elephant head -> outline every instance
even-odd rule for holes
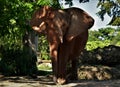
[[[47,10],[48,11],[50,7],[46,6],[42,7],[40,9],[36,10],[32,17],[31,22],[30,20],[30,24],[34,30],[38,32],[42,32],[45,31],[46,27],[46,22],[45,22],[47,18],[47,12],[48,14]]]
[[[90,16],[84,11],[82,9],[74,8],[64,9],[62,10],[58,9],[54,9],[48,6],[43,6],[34,13],[30,22],[30,24],[35,31],[40,32],[46,32],[50,30],[50,29],[54,29],[54,31],[61,42],[63,42],[63,37],[65,36],[67,40],[71,40],[77,36],[77,35],[82,34],[82,32],[86,31],[93,26],[94,22],[94,19]]]

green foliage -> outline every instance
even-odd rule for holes
[[[112,40],[113,37],[116,36],[116,35],[119,31],[116,29],[109,27],[107,28],[103,28],[99,29],[96,31],[97,30],[93,31],[90,31],[89,34],[89,41],[93,41],[94,39],[94,41],[99,40]]]
[[[113,17],[109,24],[114,26],[118,25],[116,26],[120,26],[120,16],[118,17]]]
[[[0,45],[1,48],[0,51],[1,56],[0,57],[1,58],[0,63],[0,70],[3,74],[8,75],[12,75],[21,74],[25,74],[30,72],[26,72],[25,69],[27,70],[31,70],[25,66],[24,66],[28,61],[25,60],[26,58],[22,56],[23,54],[22,46],[23,48],[22,41],[22,37],[27,28],[29,28],[27,24],[26,26],[26,21],[29,17],[30,19],[30,14],[32,11],[32,4],[27,4],[29,3],[24,1],[18,0],[10,0],[12,1],[6,0],[0,0],[1,7],[2,9],[0,11],[0,42],[1,42]],[[20,63],[25,63],[22,66],[22,64],[20,66]],[[22,61],[21,59],[22,57]],[[25,61],[27,62],[24,62]]]
[[[9,38],[7,42],[6,41],[7,40],[3,41],[7,43],[8,41],[8,45],[9,43],[11,44],[15,44],[15,42],[21,43],[20,42],[16,40],[21,40],[26,30],[26,29],[30,30],[30,26],[29,28],[27,21],[30,19],[33,12],[33,11],[41,5],[48,5],[52,2],[49,0],[38,0],[35,2],[30,2],[29,0],[29,2],[21,0],[10,0],[12,1],[4,0],[0,0],[2,10],[1,8],[0,13],[0,19],[1,17],[0,24],[0,37],[3,38],[1,37],[5,38],[3,37],[7,38],[5,39]]]
[[[50,59],[49,52],[49,47],[47,46],[49,46],[45,36],[43,35],[42,34],[39,38],[39,42],[38,45],[39,43],[38,49],[40,52],[40,57],[42,60],[46,60]]]
[[[106,46],[110,45],[110,40],[106,40],[102,41],[88,41],[87,44],[86,48],[87,50],[91,50],[95,49],[99,47],[102,48]]]
[[[119,45],[120,47],[120,37],[119,39],[120,35],[120,28],[118,28],[114,31],[118,31],[115,33],[115,37],[112,38],[112,40],[111,44],[115,45]]]
[[[98,7],[100,8],[100,11],[97,13],[99,17],[103,20],[104,20],[104,15],[107,14],[111,17],[112,17],[112,20],[108,23],[111,25],[115,26],[119,26],[120,24],[120,19],[119,21],[120,17],[120,13],[119,15],[120,11],[120,1],[118,0],[99,0],[99,2],[97,6]]]
[[[34,63],[38,60],[35,60],[34,56],[30,55],[27,55],[23,50],[18,48],[19,49],[8,49],[10,48],[6,49],[2,48],[2,51],[0,53],[1,53],[0,68],[0,72],[1,72],[5,75],[26,75],[30,74],[29,75],[33,73],[36,73],[37,68],[36,70],[36,64]]]
[[[27,14],[31,14],[30,13],[32,6],[31,4],[27,4],[27,2],[23,2],[19,0],[13,1],[15,0],[10,1],[6,0],[2,1],[0,1],[2,3],[3,3],[1,7],[4,9],[1,9],[0,18],[1,18],[0,23],[0,33],[1,41],[2,41],[4,42],[0,44],[4,45],[7,44],[11,46],[11,44],[16,44],[21,43],[20,45],[19,46],[22,44],[21,42],[20,39],[21,41],[23,34],[24,36],[25,29],[29,27],[26,25],[26,21],[29,17],[30,19],[30,15]]]
[[[119,40],[120,34],[120,28],[119,27],[115,29],[113,28],[107,27],[109,28],[102,28],[97,31],[90,31],[89,33],[89,37],[88,42],[86,48],[88,50],[92,50],[98,48],[98,47],[103,48],[105,46],[111,45],[115,45],[120,46],[120,38]]]
[[[52,0],[38,0],[37,3],[37,5],[50,5],[51,1]]]
[[[29,22],[28,22],[31,18],[31,16],[35,10],[41,6],[46,5],[52,6],[55,7],[60,7],[58,1],[59,0],[9,0],[0,0],[0,9],[1,7],[0,14],[0,51],[0,72],[1,72],[7,75],[17,75],[21,74],[23,75],[35,73],[37,69],[36,68],[36,62],[37,60],[35,55],[33,51],[31,55],[29,52],[31,50],[30,46],[27,47],[23,46],[23,36],[25,36],[25,32],[27,31],[30,32],[31,30],[30,25],[29,27]],[[48,52],[48,44],[44,37],[41,37],[40,40],[41,41],[39,47],[40,45],[39,50],[41,50],[41,58],[45,59],[49,59]]]
[[[44,64],[45,63],[38,65],[38,69],[41,70],[52,70],[52,68],[51,64],[46,64],[48,63]]]
[[[36,0],[35,2],[30,0],[0,0],[0,9],[1,7],[0,14],[0,49],[0,72],[7,75],[23,75],[35,73],[37,69],[36,68],[36,60],[37,62],[36,56],[28,54],[29,50],[29,48],[24,48],[22,40],[23,40],[23,37],[26,31],[31,31],[31,29],[28,24],[28,20],[31,19],[31,16],[34,10],[38,8],[41,5],[46,5],[51,4],[51,0]]]

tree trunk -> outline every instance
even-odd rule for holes
[[[37,42],[37,38],[38,38],[34,31],[26,31],[24,36],[23,37],[23,46],[24,56],[24,60],[22,61],[26,61],[25,64],[26,62],[24,69],[25,67],[25,73],[29,74],[30,75],[36,74],[37,68],[36,64],[37,60],[37,45],[38,47]]]

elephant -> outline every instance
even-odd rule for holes
[[[74,80],[78,78],[77,75],[77,67],[78,57],[84,49],[86,45],[88,38],[88,32],[90,28],[94,25],[94,20],[88,13],[81,9],[76,7],[73,7],[65,9],[59,9],[53,8],[49,6],[43,6],[34,12],[30,21],[30,26],[31,26],[33,30],[37,31],[39,33],[44,33],[47,37],[47,39],[49,43],[50,55],[52,63],[53,77],[53,81],[57,84],[65,84],[71,77],[71,80]],[[71,66],[71,72],[70,70],[71,75],[67,74],[68,69],[67,66],[69,62]]]

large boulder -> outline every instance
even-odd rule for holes
[[[86,51],[86,50],[83,52],[79,58],[78,78],[81,79],[90,79],[101,80],[116,79],[120,79],[120,47],[111,45],[109,46],[107,46],[103,48],[98,48],[94,50],[90,51]]]
[[[103,80],[116,79],[120,79],[120,70],[119,69],[115,67],[111,67],[102,65],[93,65],[95,66],[91,65],[81,65],[80,67],[79,65],[78,72],[78,79],[93,80]]]
[[[98,48],[94,50],[90,51],[84,51],[81,55],[79,59],[79,62],[83,64],[87,63],[88,64],[93,65],[97,65],[95,64],[99,65],[103,64],[101,65],[114,66],[120,64],[120,47],[112,45],[108,46],[107,46],[103,48]]]

